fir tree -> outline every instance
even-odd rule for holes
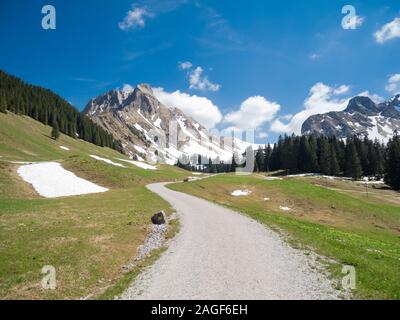
[[[255,172],[259,172],[264,171],[264,152],[260,147],[256,152],[255,160],[254,171]]]
[[[271,161],[272,149],[270,144],[268,144],[265,149],[264,160],[264,165],[263,167],[265,172],[270,172],[271,170]]]
[[[330,175],[331,173],[331,150],[327,139],[323,137],[319,139],[319,166],[322,174],[326,175]]]
[[[393,138],[389,141],[388,145],[387,156],[387,172],[385,178],[385,182],[395,190],[400,190],[400,137],[396,132]]]
[[[358,156],[355,144],[353,140],[350,140],[347,145],[346,148],[346,166],[345,175],[352,178],[353,180],[357,180],[361,178],[362,172],[362,170],[360,160]]]
[[[59,127],[58,123],[56,119],[54,119],[52,127],[51,136],[54,140],[58,140],[58,139],[60,135]]]
[[[2,113],[6,113],[6,103],[5,99],[3,95],[0,95],[0,112]]]
[[[300,172],[309,173],[316,172],[317,163],[317,159],[315,151],[311,148],[311,146],[309,142],[309,138],[303,135],[300,139],[299,153],[298,158],[298,167]]]
[[[333,176],[339,176],[340,174],[340,168],[336,153],[335,147],[333,143],[331,143],[330,148],[330,154],[331,158],[330,163],[330,170],[331,170],[330,174]]]
[[[238,166],[235,159],[235,154],[234,156],[233,154],[232,159],[230,166],[230,170],[228,171],[232,172],[236,172],[236,170]]]

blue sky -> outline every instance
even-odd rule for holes
[[[209,127],[232,128],[257,127],[258,142],[275,141],[279,134],[298,130],[304,117],[316,113],[342,109],[350,97],[361,93],[374,95],[374,99],[388,98],[400,90],[400,19],[400,4],[397,0],[339,1],[330,0],[286,1],[274,1],[258,0],[242,2],[227,0],[212,1],[172,0],[129,0],[37,1],[7,0],[0,3],[0,37],[2,41],[0,53],[0,68],[29,82],[49,88],[58,93],[81,110],[92,97],[126,84],[150,83],[164,100],[173,104],[182,103],[185,112],[197,117]],[[57,30],[42,30],[42,7],[47,4],[55,5],[57,16]],[[354,22],[356,29],[342,29],[342,7],[348,4],[355,6],[357,18]]]

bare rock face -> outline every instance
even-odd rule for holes
[[[162,225],[166,223],[166,216],[164,212],[165,211],[160,211],[151,218],[152,223],[155,225]]]
[[[234,152],[241,155],[249,144],[237,139],[232,139],[233,143],[224,144],[222,139],[211,135],[206,128],[193,119],[185,115],[181,110],[163,105],[156,97],[150,85],[146,84],[140,84],[133,90],[126,91],[118,90],[112,90],[96,98],[90,100],[85,109],[85,113],[95,122],[109,132],[117,139],[121,141],[125,153],[138,160],[152,160],[174,165],[181,156],[190,157],[198,155],[229,162]]]
[[[302,134],[310,134],[334,136],[341,138],[347,138],[352,135],[367,136],[371,139],[376,139],[382,142],[387,142],[393,135],[396,130],[400,132],[400,94],[385,102],[377,104],[367,97],[356,97],[351,99],[346,110],[339,112],[332,112],[312,116],[305,121],[302,127]]]

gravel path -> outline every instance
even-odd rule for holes
[[[154,184],[147,187],[174,206],[180,216],[182,225],[181,231],[168,249],[155,264],[139,276],[136,282],[122,295],[120,299],[148,299],[152,300],[199,299],[233,300],[244,299],[338,299],[340,293],[334,289],[327,277],[310,266],[310,259],[300,251],[290,247],[274,232],[262,225],[240,214],[195,197],[167,189],[164,184]]]

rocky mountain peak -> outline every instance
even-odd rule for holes
[[[357,112],[365,114],[368,114],[372,112],[378,112],[378,108],[376,104],[368,97],[362,96],[359,96],[352,98],[349,102],[347,109],[344,111],[347,112],[352,113]]]
[[[397,94],[388,101],[389,105],[395,107],[400,108],[400,94]]]
[[[123,102],[124,98],[124,93],[116,89],[113,89],[104,94],[90,100],[86,107],[85,106],[84,112],[90,115],[94,115],[95,114],[104,112],[119,108]]]
[[[122,104],[122,108],[132,108],[136,109],[145,114],[152,115],[156,113],[160,106],[160,102],[156,98],[150,85],[148,84],[139,84]]]
[[[149,84],[143,83],[145,84],[140,84],[134,89],[142,92],[145,94],[152,95],[154,95],[152,88]]]

